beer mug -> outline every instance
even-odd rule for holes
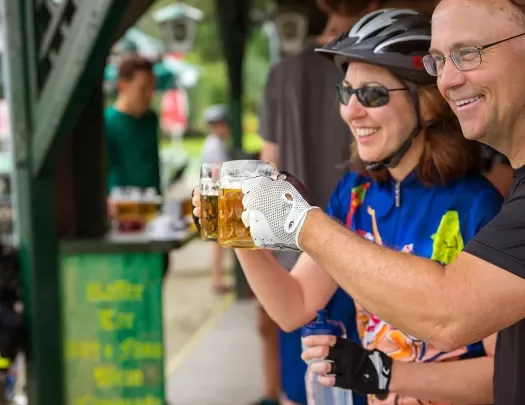
[[[221,163],[203,163],[201,168],[200,187],[201,217],[201,239],[208,241],[213,241],[217,240],[218,220],[218,208],[220,175]]]
[[[218,242],[221,246],[232,248],[256,248],[249,231],[242,221],[242,214],[244,210],[242,203],[243,196],[242,189],[242,184],[244,180],[251,178],[262,176],[272,177],[277,176],[277,168],[271,163],[259,160],[238,160],[225,162],[221,166],[219,204]]]

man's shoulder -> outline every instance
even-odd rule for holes
[[[459,212],[464,214],[465,219],[470,219],[475,211],[477,215],[488,215],[492,217],[496,215],[500,210],[503,202],[503,197],[495,186],[484,176],[480,173],[473,173],[470,175],[459,179],[447,188],[451,199],[453,199],[454,204]]]
[[[492,196],[500,196],[499,192],[495,186],[484,176],[480,173],[473,173],[470,175],[457,180],[452,187],[456,192],[460,192],[463,194],[471,195],[473,199],[474,198],[478,198],[481,194]]]
[[[120,114],[116,108],[113,105],[108,107],[104,110],[104,117],[107,121],[107,119],[111,119]]]
[[[129,119],[128,115],[121,111],[113,105],[106,108],[104,112],[104,118],[106,126],[112,127],[120,125],[125,122]]]
[[[515,170],[514,171],[514,181],[513,186],[509,194],[509,197],[513,196],[518,195],[522,197],[525,197],[525,165]],[[524,198],[523,202],[525,205],[525,200]]]
[[[113,137],[116,135],[114,134],[119,132],[118,129],[122,120],[121,113],[113,106],[109,106],[111,107],[106,108],[104,112],[104,121],[106,136]]]
[[[160,120],[159,119],[157,112],[151,109],[145,114],[145,118],[156,121]]]

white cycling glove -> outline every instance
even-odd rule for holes
[[[244,197],[242,202],[245,210],[242,215],[242,219],[245,225],[250,228],[250,232],[256,246],[262,248],[277,250],[301,251],[298,241],[298,237],[308,212],[319,207],[311,206],[302,195],[289,181],[285,180],[286,176],[280,175],[277,181],[267,177],[258,177],[244,181],[242,187]]]

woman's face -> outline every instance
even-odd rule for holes
[[[360,158],[364,161],[377,162],[389,157],[397,151],[404,141],[408,139],[416,125],[416,115],[410,92],[406,90],[389,92],[390,99],[386,105],[379,107],[364,107],[358,100],[354,93],[351,97],[347,106],[341,104],[340,112],[343,119],[349,126],[355,138]],[[343,85],[355,89],[370,86],[383,86],[388,89],[406,88],[405,84],[385,68],[373,65],[353,61],[348,67]]]

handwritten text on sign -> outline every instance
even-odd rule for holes
[[[160,255],[151,253],[131,253],[125,254],[91,255],[87,254],[65,257],[63,263],[62,270],[64,329],[64,354],[66,366],[65,380],[68,404],[81,405],[160,405],[164,403],[162,316],[161,308],[162,262]]]

